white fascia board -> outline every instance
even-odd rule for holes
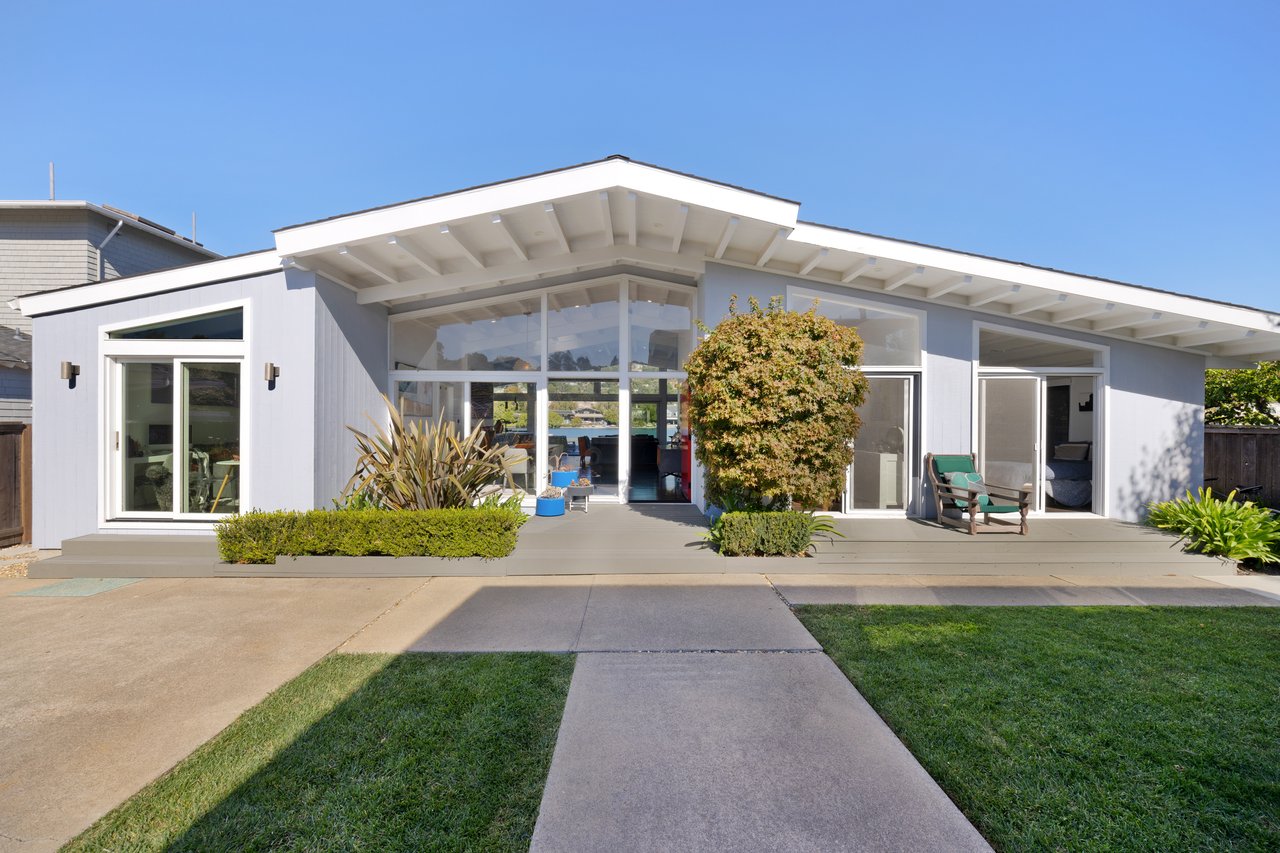
[[[686,204],[699,206],[790,228],[796,226],[799,204],[623,160],[608,160],[553,173],[513,181],[295,227],[276,232],[276,244],[281,256],[300,256],[326,248],[420,228],[621,187],[648,195],[670,198]]]
[[[275,251],[264,251],[236,257],[205,262],[163,271],[22,296],[12,302],[23,315],[28,317],[70,310],[195,286],[257,275],[280,270],[282,261]]]
[[[1020,284],[1092,300],[1160,312],[1168,316],[1184,316],[1251,329],[1275,333],[1280,332],[1280,314],[1218,303],[1183,295],[1163,293],[1135,286],[1103,281],[1067,273],[1029,267],[1019,264],[845,231],[827,227],[800,223],[790,235],[791,242],[836,249],[984,278]]]
[[[82,200],[55,200],[49,201],[27,200],[0,200],[0,210],[74,209],[92,211],[112,220],[120,221],[143,232],[165,240],[187,249],[201,253],[212,259],[223,258],[221,254],[176,234],[152,226],[130,216],[112,211],[94,203]]]

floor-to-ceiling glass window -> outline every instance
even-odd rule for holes
[[[864,344],[860,369],[867,378],[867,396],[857,410],[862,424],[853,444],[854,457],[847,473],[845,492],[820,509],[858,513],[904,513],[911,504],[913,486],[919,479],[917,404],[921,360],[921,314],[905,308],[875,304],[808,290],[792,289],[788,297],[788,308],[805,312],[816,305],[817,312],[841,325],[855,328]]]
[[[600,280],[417,310],[392,318],[392,380],[407,414],[418,418],[445,416],[465,430],[480,426],[488,441],[509,446],[518,487],[532,495],[546,486],[552,469],[569,470],[595,484],[595,496],[607,500],[688,500],[691,470],[682,367],[693,342],[693,286],[616,276]]]

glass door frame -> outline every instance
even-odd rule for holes
[[[972,413],[973,418],[972,433],[979,470],[986,464],[982,454],[984,447],[981,433],[983,420],[982,380],[992,378],[1023,378],[1037,382],[1036,434],[1035,438],[1036,460],[1033,467],[1034,487],[1031,514],[1038,516],[1069,517],[1107,517],[1106,469],[1108,426],[1106,404],[1109,388],[1107,367],[1013,368],[989,368],[977,367],[975,371]],[[1049,379],[1088,377],[1094,380],[1093,449],[1091,455],[1093,479],[1091,511],[1059,510],[1049,513],[1045,508],[1044,469],[1047,459],[1047,449],[1044,435],[1047,415]]]
[[[915,451],[918,442],[921,377],[920,370],[880,369],[859,368],[865,377],[872,379],[880,378],[905,380],[904,397],[904,412],[906,424],[904,442],[904,460],[901,473],[902,509],[859,509],[854,506],[854,469],[857,463],[857,454],[845,473],[846,486],[841,496],[840,515],[861,518],[897,518],[906,517],[914,503],[913,487],[916,482]]]
[[[105,358],[105,465],[103,470],[104,522],[190,522],[215,523],[238,513],[195,513],[177,511],[182,496],[188,493],[189,464],[178,459],[188,451],[179,449],[187,444],[188,398],[185,366],[193,364],[233,364],[239,367],[239,442],[241,462],[237,485],[240,506],[246,506],[247,433],[249,389],[245,380],[245,359],[237,355],[220,354],[208,355],[161,353],[108,354]],[[131,364],[172,364],[173,385],[172,406],[173,459],[172,484],[173,504],[168,512],[157,510],[124,510],[128,445],[124,406],[124,365]]]

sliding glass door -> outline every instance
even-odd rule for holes
[[[110,518],[204,518],[237,512],[240,508],[242,417],[241,362],[174,358],[120,359],[112,361]]]
[[[1042,378],[1034,376],[985,376],[979,379],[978,465],[988,483],[1014,489],[1029,489],[1033,496],[1033,508],[1038,510],[1042,488],[1041,451],[1041,414]]]

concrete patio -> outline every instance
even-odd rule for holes
[[[1183,553],[1175,537],[1145,526],[1094,518],[1050,516],[1032,519],[1029,536],[1006,534],[972,535],[917,519],[840,519],[835,524],[844,537],[820,544],[811,558],[724,558],[705,546],[706,520],[694,506],[673,504],[594,505],[589,513],[571,513],[555,518],[532,517],[521,530],[515,553],[502,559],[376,558],[320,557],[281,558],[274,566],[220,564],[212,536],[99,534],[67,541],[62,556],[32,565],[31,577],[358,577],[503,576],[595,574],[729,573],[935,574],[1008,576],[1073,575],[1120,577],[1223,574],[1233,570],[1216,558]]]

